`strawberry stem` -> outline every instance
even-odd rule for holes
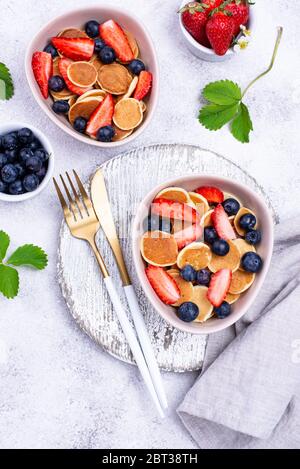
[[[250,82],[243,92],[242,95],[242,99],[246,93],[249,89],[255,83],[261,78],[270,72],[273,67],[278,50],[282,35],[283,31],[283,27],[278,27],[277,39],[276,40],[273,52],[271,61],[269,67],[263,72]]]

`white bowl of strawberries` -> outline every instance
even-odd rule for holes
[[[200,0],[189,2],[184,0],[181,5],[179,12],[179,21],[181,30],[186,43],[190,51],[196,56],[204,60],[212,62],[218,62],[226,60],[234,56],[237,50],[246,48],[249,41],[249,34],[252,33],[255,23],[255,5],[249,0]]]

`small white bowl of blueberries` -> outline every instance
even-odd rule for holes
[[[49,141],[42,132],[30,125],[22,124],[11,123],[0,126],[0,201],[15,202],[23,201],[31,198],[39,194],[47,185],[53,173],[54,163],[53,149]]]

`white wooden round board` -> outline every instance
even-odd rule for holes
[[[252,188],[263,196],[275,216],[274,211],[266,194],[254,179],[233,162],[215,153],[194,146],[175,144],[167,144],[139,148],[122,154],[106,162],[101,166],[106,182],[114,218],[118,233],[122,230],[121,242],[127,265],[136,290],[159,365],[163,370],[178,372],[201,370],[207,337],[203,335],[192,335],[176,330],[166,323],[150,305],[141,288],[134,272],[131,250],[131,224],[137,207],[143,197],[156,185],[168,179],[195,173],[213,174],[230,177]],[[119,359],[129,363],[134,363],[131,353],[108,298],[98,266],[87,243],[72,237],[67,226],[63,221],[60,233],[58,256],[58,276],[64,298],[72,315],[81,328],[106,351]],[[119,292],[125,302],[120,279],[111,250],[103,233],[100,228],[97,241],[111,275],[119,286]]]

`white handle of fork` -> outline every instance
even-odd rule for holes
[[[151,378],[145,359],[136,336],[134,331],[127,316],[126,312],[122,304],[118,293],[115,287],[111,277],[104,278],[104,282],[117,315],[123,331],[128,342],[138,367],[153,401],[155,404],[160,416],[163,418],[164,417],[164,413],[159,401],[153,384]]]
[[[168,408],[168,404],[166,395],[163,384],[161,375],[153,349],[143,316],[141,312],[136,294],[134,289],[132,285],[126,285],[124,289],[128,303],[134,323],[138,338],[140,342],[143,353],[148,366],[149,371],[156,391],[159,399],[163,408],[166,409]]]

